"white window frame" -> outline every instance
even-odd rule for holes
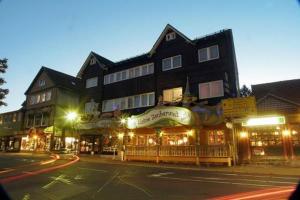
[[[171,32],[171,33],[166,34],[166,41],[170,41],[176,39],[176,33],[175,32]]]
[[[162,59],[162,71],[166,71],[174,69],[181,68],[182,66],[182,55],[180,54],[178,55],[177,55],[170,57]],[[171,59],[171,68],[169,69],[164,69],[163,63],[165,59],[166,60],[167,59]],[[174,67],[173,60],[176,56],[177,58],[179,56],[180,57],[180,61],[181,65],[176,67]]]
[[[218,45],[212,45],[214,46],[210,46],[205,48],[198,49],[198,61],[199,63],[206,62],[212,60],[214,60],[219,59],[220,55],[219,57],[219,49]],[[210,52],[210,48],[214,47],[216,46],[217,48],[218,56],[215,58],[211,58]],[[207,60],[200,60],[200,51],[205,49],[206,50]]]
[[[120,98],[105,100],[102,103],[102,112],[110,112],[114,111],[114,105],[120,104],[120,105],[119,109],[122,110],[132,109],[137,108],[153,106],[155,105],[155,93],[153,92],[149,92],[151,93],[146,93],[130,96]],[[147,101],[145,105],[142,105],[142,96],[143,96],[146,95],[146,101]],[[132,101],[132,107],[128,107],[128,101],[129,97]],[[136,95],[139,99],[139,105],[136,105],[135,103],[135,99]],[[125,102],[124,107],[121,107],[121,102]],[[107,104],[111,105],[111,108],[107,108],[106,106]],[[150,98],[152,96],[153,100],[152,104],[149,103],[151,102]]]
[[[45,81],[46,80],[42,79],[40,80],[39,81],[39,85],[40,87],[45,86]]]
[[[198,93],[199,99],[206,99],[220,97],[224,96],[224,85],[223,80],[215,80],[217,81],[213,81],[201,83],[198,84]],[[209,96],[207,97],[201,97],[200,94],[200,85],[205,85],[203,84],[208,84],[209,86]],[[219,82],[220,84],[221,90],[221,94],[212,96],[211,93],[212,95],[212,84],[217,83]]]
[[[98,85],[98,77],[91,77],[93,78],[86,79],[86,88],[88,88],[97,87]],[[91,81],[95,81],[95,83],[93,82]]]
[[[138,77],[147,76],[145,75],[153,74],[154,72],[154,63],[148,63],[143,65],[142,65],[135,67],[134,67],[124,70],[112,73],[104,75],[104,77],[103,84],[105,85],[109,84],[126,80],[131,79]],[[145,68],[146,66],[147,70],[146,74],[142,74],[142,70],[144,66]],[[121,75],[121,79],[119,80],[116,79],[119,72]],[[130,73],[131,70],[132,71],[132,75],[133,76],[129,77]],[[123,77],[122,73],[126,73],[125,78]],[[113,76],[113,80],[111,81],[110,77]],[[139,73],[135,73],[138,71],[139,71]]]

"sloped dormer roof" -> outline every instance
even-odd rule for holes
[[[162,40],[164,40],[165,36],[168,32],[170,30],[174,31],[176,33],[183,38],[188,42],[191,42],[191,40],[182,33],[175,28],[169,24],[168,23],[160,35],[155,43],[151,49],[149,53],[151,56],[154,52],[155,53],[156,48],[158,47]]]
[[[82,74],[86,68],[88,66],[91,59],[92,58],[94,57],[95,58],[97,63],[103,68],[105,69],[106,67],[114,65],[114,62],[113,62],[108,59],[107,59],[92,51],[91,51],[89,55],[82,66],[77,75],[78,78],[81,78]]]
[[[78,91],[81,87],[81,80],[77,78],[72,76],[55,70],[42,66],[38,73],[35,77],[34,79],[27,90],[26,90],[25,94],[28,94],[29,90],[31,89],[33,85],[38,79],[40,75],[44,72],[48,75],[48,77],[52,80],[55,85],[55,86],[60,87],[71,90]]]

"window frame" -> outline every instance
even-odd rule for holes
[[[97,75],[96,77],[94,77],[86,79],[86,85],[85,83],[86,87],[85,86],[86,89],[96,87],[98,86],[98,79],[99,79]],[[88,86],[88,82],[91,81],[93,81],[96,80],[95,83],[95,84]]]
[[[219,59],[220,57],[219,49],[219,45],[217,44],[215,45],[214,45],[203,48],[198,49],[198,62],[201,63],[213,60]],[[210,52],[210,48],[212,48],[213,47],[217,47],[218,56],[215,58],[211,58]],[[205,49],[206,53],[206,55],[207,59],[205,60],[200,60],[200,51]]]
[[[182,66],[182,55],[180,54],[173,56],[162,59],[162,71],[166,71],[174,69],[181,68]],[[168,60],[166,59],[171,59],[171,67],[168,69],[164,69],[164,64],[163,66],[164,60]],[[180,66],[174,67],[174,58],[176,57],[180,57]]]
[[[223,97],[224,95],[224,81],[222,80],[214,80],[216,81],[212,81],[200,83],[198,85],[198,97],[200,100],[203,99],[208,99],[212,98]],[[212,95],[211,85],[214,83],[216,83],[219,82],[221,83],[221,94],[219,95],[212,96],[211,93]],[[203,84],[208,84],[209,86],[209,97],[200,97],[200,85],[205,85]]]

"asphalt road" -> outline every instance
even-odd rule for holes
[[[71,162],[69,158],[65,158],[48,163],[41,164],[41,161],[49,159],[45,157],[28,157],[24,158],[15,156],[0,156],[0,182],[21,174],[25,174],[30,175],[16,180],[9,181],[3,184],[5,188],[13,199],[20,200],[39,200],[76,199],[80,200],[91,199],[120,199],[124,200],[145,199],[208,199],[221,197],[223,196],[279,187],[284,187],[297,184],[298,177],[290,176],[276,176],[253,174],[242,174],[207,171],[197,171],[177,169],[169,169],[107,163],[95,163],[80,161],[66,167],[52,171],[47,172],[45,169]],[[287,195],[281,195],[277,194],[278,199],[286,199]],[[46,173],[33,174],[43,169]],[[6,171],[10,169],[15,169],[12,171]]]

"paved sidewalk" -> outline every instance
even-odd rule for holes
[[[157,164],[152,162],[144,162],[124,161],[120,161],[117,156],[115,160],[113,160],[112,157],[105,156],[105,157],[97,155],[79,155],[81,161],[97,163],[109,164],[126,165],[142,167],[150,167],[166,169],[180,169],[184,170],[207,171],[221,172],[232,173],[243,173],[254,174],[275,175],[279,175],[298,176],[300,179],[300,167],[286,166],[261,165],[250,164],[241,166],[241,165],[229,167],[225,166],[205,166],[203,165],[199,166],[193,165],[175,164],[171,164],[161,163]]]

